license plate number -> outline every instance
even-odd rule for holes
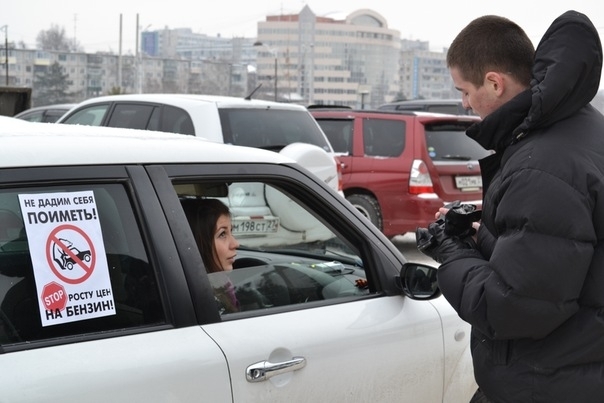
[[[481,188],[482,186],[482,180],[481,176],[457,176],[455,179],[456,184],[457,188],[463,189],[468,188]]]
[[[243,218],[233,217],[232,224],[233,229],[232,230],[234,235],[255,234],[264,234],[277,232],[279,227],[279,218]]]

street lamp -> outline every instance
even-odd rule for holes
[[[278,100],[278,83],[277,79],[278,71],[278,63],[277,50],[269,47],[265,44],[259,41],[258,41],[253,44],[253,46],[258,47],[256,46],[261,46],[265,47],[274,58],[274,101],[277,102]]]

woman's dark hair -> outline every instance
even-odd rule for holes
[[[222,216],[230,216],[230,211],[228,207],[218,199],[184,199],[181,202],[186,215],[189,222],[207,272],[207,273],[224,271],[216,262],[215,257],[214,236],[218,219]]]

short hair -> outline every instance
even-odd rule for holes
[[[224,203],[217,199],[186,199],[181,202],[192,230],[204,264],[208,273],[223,271],[223,268],[217,265],[214,257],[215,253],[214,236],[218,219],[222,216],[231,216],[230,210]]]
[[[455,38],[447,52],[447,67],[458,69],[463,79],[478,87],[482,86],[487,72],[494,71],[512,75],[519,83],[528,86],[531,82],[535,50],[532,43],[522,28],[507,18],[493,15],[487,15],[475,19],[466,26]]]

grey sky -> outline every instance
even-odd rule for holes
[[[122,53],[135,53],[137,12],[141,29],[190,28],[197,33],[227,37],[256,37],[257,21],[263,21],[266,15],[297,13],[307,4],[316,15],[343,19],[347,15],[359,9],[370,9],[379,13],[386,19],[389,28],[398,30],[403,38],[429,41],[432,50],[439,51],[448,46],[459,30],[476,17],[487,14],[497,14],[509,18],[521,25],[536,45],[547,28],[556,17],[571,8],[587,14],[602,35],[604,31],[604,2],[597,0],[526,0],[522,2],[478,0],[455,1],[447,0],[412,1],[407,2],[388,0],[239,0],[200,1],[180,0],[104,0],[100,2],[90,2],[79,0],[63,0],[53,3],[46,0],[0,0],[0,26],[8,25],[8,37],[10,41],[23,41],[32,49],[35,45],[35,39],[40,30],[49,29],[52,23],[65,28],[68,37],[75,37],[87,52],[104,51],[119,52],[119,21],[122,14]],[[0,31],[0,42],[4,43],[4,31]]]
[[[124,53],[134,52],[137,12],[141,28],[156,29],[190,27],[194,32],[211,35],[255,37],[257,22],[263,20],[267,14],[298,13],[306,3],[316,15],[331,17],[343,17],[359,9],[371,9],[382,15],[387,20],[389,28],[399,30],[402,38],[428,40],[433,50],[441,50],[449,44],[459,30],[475,17],[486,14],[499,14],[511,19],[521,25],[536,44],[553,19],[568,9],[574,9],[588,15],[599,29],[604,33],[604,2],[596,0],[530,0],[522,2],[478,0],[457,1],[439,0],[404,2],[388,0],[226,0],[219,1],[161,0],[104,0],[95,4],[80,0],[62,0],[54,4],[44,0],[0,0],[0,26],[8,25],[9,40],[22,41],[33,47],[38,32],[55,24],[64,27],[69,38],[75,36],[87,52],[102,51],[119,51],[119,18],[122,13],[122,48]],[[0,36],[3,43],[4,37],[1,31]]]

